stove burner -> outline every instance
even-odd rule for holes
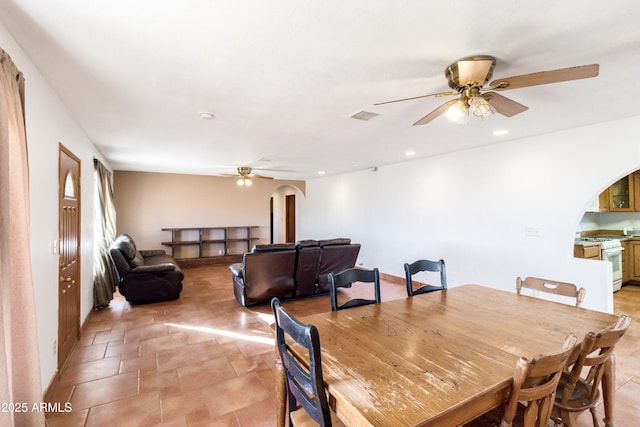
[[[582,237],[578,239],[578,241],[587,242],[602,242],[614,240],[614,239],[602,237]]]
[[[581,237],[575,241],[584,243],[587,242],[597,242],[601,244],[601,249],[604,250],[619,248],[622,246],[620,240],[611,238],[603,237]]]

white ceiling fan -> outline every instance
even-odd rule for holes
[[[492,77],[493,70],[496,64],[496,58],[485,55],[480,55],[463,58],[453,63],[444,70],[449,86],[455,91],[435,93],[373,104],[378,105],[430,97],[441,97],[458,96],[457,98],[446,102],[413,124],[414,126],[427,124],[440,115],[444,113],[449,119],[458,123],[467,123],[470,111],[475,116],[484,118],[495,112],[510,117],[526,111],[528,107],[501,95],[496,92],[507,90],[573,80],[596,77],[599,72],[599,64],[593,64],[546,71],[498,79],[485,86]]]

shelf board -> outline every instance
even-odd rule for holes
[[[162,231],[168,231],[172,232],[172,240],[163,242],[160,244],[173,248],[188,246],[199,246],[199,253],[202,257],[177,259],[178,262],[182,261],[194,265],[201,261],[206,264],[212,261],[224,263],[226,259],[241,259],[244,252],[238,254],[229,252],[229,245],[234,244],[243,243],[247,245],[247,251],[249,250],[251,242],[259,240],[259,238],[252,236],[251,230],[260,228],[260,226],[231,226],[229,227],[197,227],[175,228],[162,228]],[[198,240],[179,240],[182,235],[176,234],[183,231],[191,232],[198,231],[199,235]],[[222,245],[225,255],[202,255],[212,251],[205,246],[207,245]],[[173,256],[176,251],[172,249],[172,256]],[[240,249],[234,246],[234,251]],[[242,229],[242,233],[236,232]]]
[[[175,246],[194,245],[200,245],[200,241],[177,241],[173,242],[163,242],[160,244],[167,246]]]

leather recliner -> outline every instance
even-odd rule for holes
[[[255,245],[252,251],[243,255],[243,262],[234,264],[229,267],[232,273],[235,297],[244,307],[267,301],[274,297],[285,298],[293,296],[294,288],[294,277],[296,257],[296,249],[294,244],[268,244],[264,245]]]
[[[317,292],[322,293],[329,292],[330,285],[328,277],[330,273],[339,273],[347,269],[354,267],[361,247],[360,243],[351,243],[351,240],[347,238],[338,238],[336,239],[320,240],[319,243],[321,250],[321,254],[318,271],[317,288]]]
[[[176,261],[162,249],[138,251],[134,241],[128,234],[121,234],[110,247],[110,255],[118,280],[119,292],[124,296],[126,300],[134,304],[140,304],[174,300],[178,298],[182,290],[183,273]]]
[[[314,240],[304,240],[296,243],[297,258],[296,259],[295,286],[295,296],[299,296],[312,295],[317,293],[317,282],[321,252],[321,248],[318,241]]]

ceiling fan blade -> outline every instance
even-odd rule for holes
[[[467,85],[469,83],[474,83],[481,87],[484,84],[491,69],[495,62],[491,59],[472,59],[468,60],[461,60],[457,62],[458,70],[458,81],[461,86]]]
[[[592,64],[552,70],[505,78],[492,81],[490,85],[494,90],[502,90],[519,88],[580,79],[596,77],[599,73],[599,64]]]
[[[275,179],[272,177],[270,177],[257,174],[254,173],[249,175],[250,178],[254,178],[269,179]]]
[[[457,98],[446,102],[413,124],[413,126],[426,124],[430,122],[437,117],[442,114],[447,110],[450,105],[457,101]]]
[[[437,93],[424,95],[413,97],[395,100],[382,102],[373,104],[374,105],[380,105],[392,103],[405,101],[423,98],[432,97],[441,97],[457,95],[459,94],[456,92],[440,92],[442,93]]]
[[[507,117],[511,117],[525,111],[529,108],[497,93],[493,92],[488,92],[480,96],[483,98],[499,113]]]

